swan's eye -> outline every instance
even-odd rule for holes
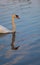
[[[18,15],[15,16],[18,17]]]
[[[18,14],[17,16],[16,14],[16,18],[19,18]]]

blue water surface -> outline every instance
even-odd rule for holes
[[[2,25],[6,27],[11,30],[12,28],[11,22],[12,20],[12,14],[16,14],[20,16],[20,19],[19,20],[15,19],[16,27],[16,33],[15,42],[15,46],[20,46],[18,50],[12,50],[11,47],[12,38],[12,34],[9,34],[2,37],[1,35],[0,38],[0,65],[40,65],[40,0],[1,0],[0,3],[0,25]]]

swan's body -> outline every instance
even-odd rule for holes
[[[12,31],[1,25],[0,26],[0,33],[12,33]]]
[[[0,33],[12,33],[16,31],[16,26],[14,22],[15,17],[16,18],[20,18],[19,17],[18,15],[12,15],[12,31],[1,25],[0,26]]]

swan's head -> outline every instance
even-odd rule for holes
[[[16,18],[19,19],[20,18],[19,15],[14,14],[13,16],[12,14],[12,18]]]

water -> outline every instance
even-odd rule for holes
[[[20,19],[19,20],[15,19],[16,27],[16,32],[14,36],[14,37],[11,36],[13,35],[11,34],[10,34],[2,36],[0,34],[0,65],[23,65],[21,64],[26,65],[40,65],[40,0],[24,0],[26,1],[22,0],[1,0],[0,3],[0,25],[2,25],[8,28],[8,29],[12,29],[11,20],[11,18],[12,14],[16,14],[20,16]],[[15,50],[12,46],[16,46],[14,47],[21,46],[19,48]],[[12,41],[15,43],[12,43],[15,45],[11,45]],[[13,40],[11,39],[13,38],[14,39]]]

